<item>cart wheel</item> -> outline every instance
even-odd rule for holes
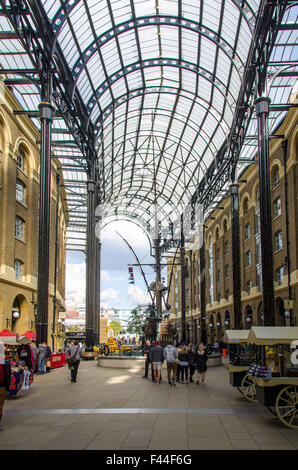
[[[252,402],[256,403],[259,402],[255,399],[256,395],[256,388],[254,383],[252,380],[250,375],[246,374],[243,378],[241,384],[240,390],[243,395],[244,395],[246,399]]]
[[[291,428],[298,429],[298,386],[287,386],[281,390],[278,395],[276,399],[276,411],[277,415],[282,423],[286,426]]]
[[[107,356],[109,355],[109,348],[106,344],[104,347],[104,355]]]

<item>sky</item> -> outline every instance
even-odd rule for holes
[[[130,222],[122,221],[109,223],[102,231],[101,238],[102,245],[101,250],[101,306],[108,308],[133,308],[140,304],[150,304],[150,298],[148,291],[139,267],[133,265],[135,284],[129,284],[128,265],[138,263],[130,249],[117,233],[118,232],[126,239],[136,253],[141,263],[153,263],[154,259],[150,254],[150,245],[147,237],[141,229],[137,225]],[[86,283],[85,282],[85,273],[86,269],[85,258],[85,254],[80,252],[67,251],[66,282],[66,299],[73,299],[79,303],[84,303]],[[142,266],[149,284],[155,280],[155,274],[153,268],[149,266]],[[164,268],[162,275],[166,278],[166,271]]]

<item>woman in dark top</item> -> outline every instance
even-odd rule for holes
[[[180,361],[181,372],[181,376],[182,384],[187,383],[188,383],[188,349],[186,345],[183,345],[179,351],[178,349],[178,358]],[[185,383],[184,380],[184,375],[185,377]]]
[[[197,354],[195,348],[193,344],[189,344],[188,347],[188,356],[189,374],[189,382],[192,383],[193,381],[193,377],[196,367],[196,358]]]
[[[207,368],[207,360],[208,360],[206,348],[202,342],[198,347],[197,352],[197,359],[196,368],[198,375],[197,381],[197,385],[201,384],[200,383],[204,384]]]

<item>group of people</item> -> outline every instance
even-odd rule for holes
[[[151,346],[151,342],[148,339],[144,348],[144,354],[146,355],[145,368],[145,373],[143,378],[148,378],[149,366],[151,364],[152,381],[156,384],[160,384],[161,378],[161,371],[163,362],[166,360],[168,384],[175,387],[177,382],[181,382],[183,384],[191,383],[195,381],[197,385],[204,384],[207,370],[207,361],[208,359],[206,347],[203,343],[197,346],[190,344],[179,344],[175,347],[172,340],[165,348],[160,346],[159,341],[155,341]],[[195,372],[197,375],[195,380],[194,378]]]
[[[50,364],[50,360],[52,353],[50,346],[47,345],[46,342],[45,342],[38,344],[38,347],[35,343],[32,348],[33,352],[35,366],[34,367],[35,372],[39,375],[43,375],[45,373],[49,373],[51,369]]]

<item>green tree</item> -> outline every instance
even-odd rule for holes
[[[113,330],[114,335],[116,335],[120,334],[121,330],[122,330],[122,326],[120,322],[114,320],[112,321],[111,321],[109,325]]]
[[[135,334],[139,335],[142,334],[142,327],[143,323],[142,318],[141,318],[143,314],[136,308],[131,311],[131,312],[127,326],[126,331],[130,334]]]

